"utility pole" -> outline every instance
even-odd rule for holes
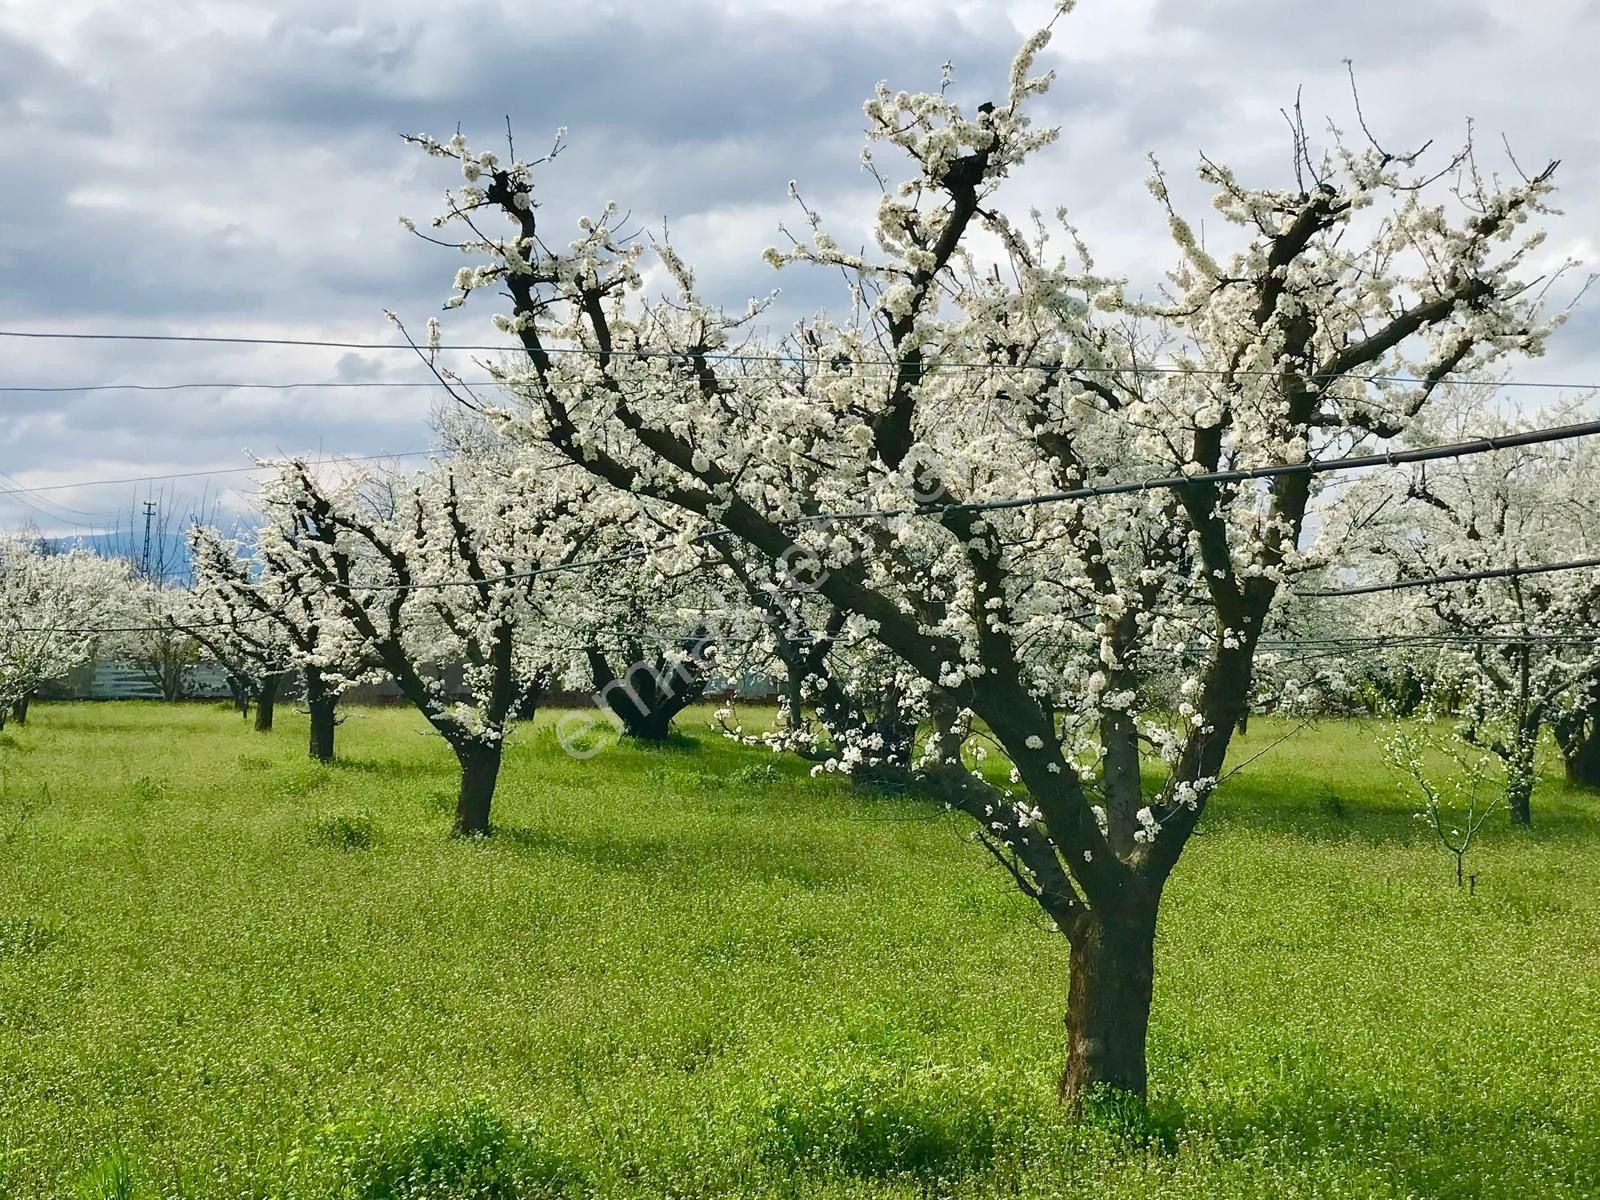
[[[150,567],[151,549],[152,521],[157,508],[156,501],[147,499],[144,503],[144,515],[145,519],[143,545],[140,566],[140,574],[147,580],[151,579]]]

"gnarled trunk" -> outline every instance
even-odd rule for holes
[[[1600,721],[1597,721],[1582,738],[1562,748],[1566,781],[1571,785],[1600,790]]]
[[[708,683],[704,664],[697,658],[674,663],[662,658],[652,665],[641,660],[632,663],[617,674],[597,649],[591,648],[587,654],[595,682],[597,703],[620,723],[620,735],[631,740],[653,743],[665,742],[670,735],[672,721],[678,714],[701,698]]]
[[[334,743],[336,724],[336,698],[324,682],[320,670],[308,667],[305,672],[306,699],[310,717],[309,754],[313,760],[324,762],[332,761],[334,754]]]
[[[630,714],[625,718],[625,727],[623,736],[638,741],[661,743],[667,741],[671,732],[672,719],[676,714],[665,709],[654,709]]]
[[[1572,786],[1600,789],[1600,681],[1588,685],[1583,694],[1582,702],[1571,711],[1558,717],[1552,724],[1562,754],[1566,781]]]
[[[255,732],[266,733],[272,731],[275,713],[275,703],[282,679],[280,674],[272,674],[266,676],[262,681],[257,692],[254,728]]]
[[[452,833],[456,836],[486,836],[490,831],[490,812],[502,756],[502,748],[499,740],[491,743],[460,741],[453,746],[461,768],[461,776],[456,813]]]
[[[1101,911],[1085,914],[1073,930],[1067,1015],[1068,1058],[1060,1084],[1061,1100],[1076,1107],[1097,1087],[1109,1087],[1144,1097],[1147,1089],[1146,1043],[1153,991],[1156,910],[1154,902],[1132,905],[1125,911]]]

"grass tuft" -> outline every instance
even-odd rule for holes
[[[377,824],[368,813],[333,814],[319,820],[314,824],[308,837],[311,844],[346,851],[366,851],[372,849],[378,840]]]
[[[985,1166],[994,1157],[996,1098],[990,1087],[973,1084],[967,1076],[942,1067],[903,1069],[888,1065],[866,1067],[842,1065],[772,1096],[766,1108],[766,1154],[784,1167],[878,1177],[901,1174],[948,1178]]]
[[[58,940],[58,934],[52,926],[29,916],[0,916],[0,960],[22,957],[41,953],[55,945]]]
[[[125,1151],[118,1147],[105,1152],[93,1167],[78,1177],[73,1186],[73,1200],[135,1200],[141,1194],[136,1185],[132,1161]]]
[[[562,1195],[567,1172],[565,1166],[532,1125],[514,1122],[480,1103],[472,1103],[402,1119],[371,1117],[338,1125],[325,1140],[323,1162],[331,1178],[331,1194],[339,1200],[531,1200]]]

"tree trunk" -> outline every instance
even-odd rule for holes
[[[1563,756],[1566,779],[1569,785],[1600,789],[1600,721],[1596,721],[1584,737],[1570,746],[1563,746]]]
[[[785,701],[787,705],[786,730],[792,734],[804,730],[807,724],[805,712],[804,689],[806,678],[804,673],[798,666],[787,664],[783,686]]]
[[[1600,789],[1600,683],[1590,683],[1583,693],[1581,703],[1571,711],[1557,718],[1552,724],[1563,758],[1566,782],[1571,786]]]
[[[1087,914],[1073,932],[1067,1016],[1068,1056],[1059,1091],[1063,1101],[1077,1107],[1093,1089],[1104,1086],[1144,1097],[1147,1089],[1146,1040],[1153,993],[1155,910],[1153,903],[1130,912],[1098,912]]]
[[[642,659],[636,660],[619,674],[613,671],[601,651],[591,647],[587,653],[595,683],[597,704],[619,722],[621,737],[643,742],[662,743],[670,737],[672,718],[703,696],[707,683],[707,674],[702,661],[695,657],[686,662],[670,663],[662,656],[653,666]]]
[[[1537,782],[1537,749],[1540,726],[1539,721],[1529,719],[1518,728],[1505,760],[1507,804],[1514,824],[1521,829],[1531,829],[1531,797]]]
[[[282,675],[270,674],[263,679],[257,695],[257,705],[254,726],[255,732],[266,733],[272,732],[275,712],[275,703],[282,679]]]
[[[172,656],[163,659],[158,665],[160,688],[164,702],[175,703],[184,697],[184,664]]]
[[[526,684],[520,688],[509,715],[514,719],[521,721],[531,721],[535,719],[545,694],[545,687],[542,680]]]
[[[632,740],[653,743],[665,743],[670,736],[672,715],[660,709],[648,710],[641,712],[625,713],[623,736]]]
[[[501,744],[497,741],[492,743],[462,742],[454,747],[461,767],[461,778],[457,809],[452,832],[454,836],[486,836],[490,831],[490,812],[502,756]]]
[[[314,761],[329,762],[333,760],[336,719],[335,711],[336,697],[325,684],[320,669],[313,667],[306,667],[303,678],[305,695],[310,717],[309,755]]]
[[[12,715],[17,726],[25,726],[27,719],[31,696],[25,695],[15,702]]]
[[[1508,780],[1506,788],[1506,799],[1513,823],[1518,827],[1524,829],[1531,829],[1531,796],[1533,788],[1533,779],[1529,776],[1514,776]]]
[[[336,723],[335,700],[325,695],[316,699],[308,700],[310,719],[309,753],[311,758],[320,762],[333,761]]]

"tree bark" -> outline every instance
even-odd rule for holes
[[[531,721],[536,718],[546,690],[543,681],[536,681],[527,684],[520,688],[509,715],[514,719],[521,721]]]
[[[456,814],[452,832],[454,836],[486,836],[490,831],[490,813],[502,756],[501,744],[497,741],[492,743],[462,742],[454,746],[461,768],[461,777]]]
[[[668,663],[663,657],[653,666],[640,659],[625,667],[621,673],[614,672],[598,649],[590,648],[587,654],[595,682],[597,702],[621,723],[621,737],[648,743],[663,743],[670,737],[672,721],[682,711],[702,696],[706,686],[705,672],[695,663]]]
[[[273,728],[276,698],[282,681],[282,676],[278,674],[269,674],[262,681],[257,692],[254,731],[268,734]]]
[[[1562,746],[1566,781],[1571,785],[1600,790],[1600,721],[1596,721],[1590,728],[1585,736],[1568,746]]]
[[[1552,722],[1552,727],[1562,754],[1566,781],[1571,786],[1600,789],[1600,682],[1591,682],[1583,692],[1581,704]]]
[[[315,761],[328,762],[333,760],[336,719],[335,708],[337,700],[324,683],[320,670],[308,667],[305,672],[306,699],[310,715],[309,755]]]
[[[332,698],[324,697],[308,702],[310,722],[309,754],[312,759],[321,762],[331,762],[334,758],[334,749],[336,722],[335,702]]]
[[[1152,902],[1122,912],[1086,912],[1071,934],[1070,975],[1067,1015],[1068,1059],[1060,1083],[1060,1096],[1068,1105],[1079,1106],[1095,1087],[1109,1087],[1144,1098],[1147,1088],[1146,1043],[1153,991],[1156,908]]]
[[[785,673],[784,692],[788,709],[786,716],[786,728],[788,732],[794,733],[803,729],[806,724],[804,709],[804,689],[805,675],[791,666]]]
[[[1534,781],[1530,778],[1514,778],[1507,782],[1506,795],[1507,803],[1513,823],[1518,827],[1524,829],[1531,829],[1531,796]]]
[[[1527,715],[1518,729],[1505,762],[1507,776],[1506,797],[1513,823],[1521,829],[1531,829],[1531,797],[1537,783],[1536,760],[1539,734],[1542,722],[1537,715]]]
[[[664,743],[670,738],[672,715],[661,709],[654,709],[627,714],[623,736],[632,740],[653,743]]]

